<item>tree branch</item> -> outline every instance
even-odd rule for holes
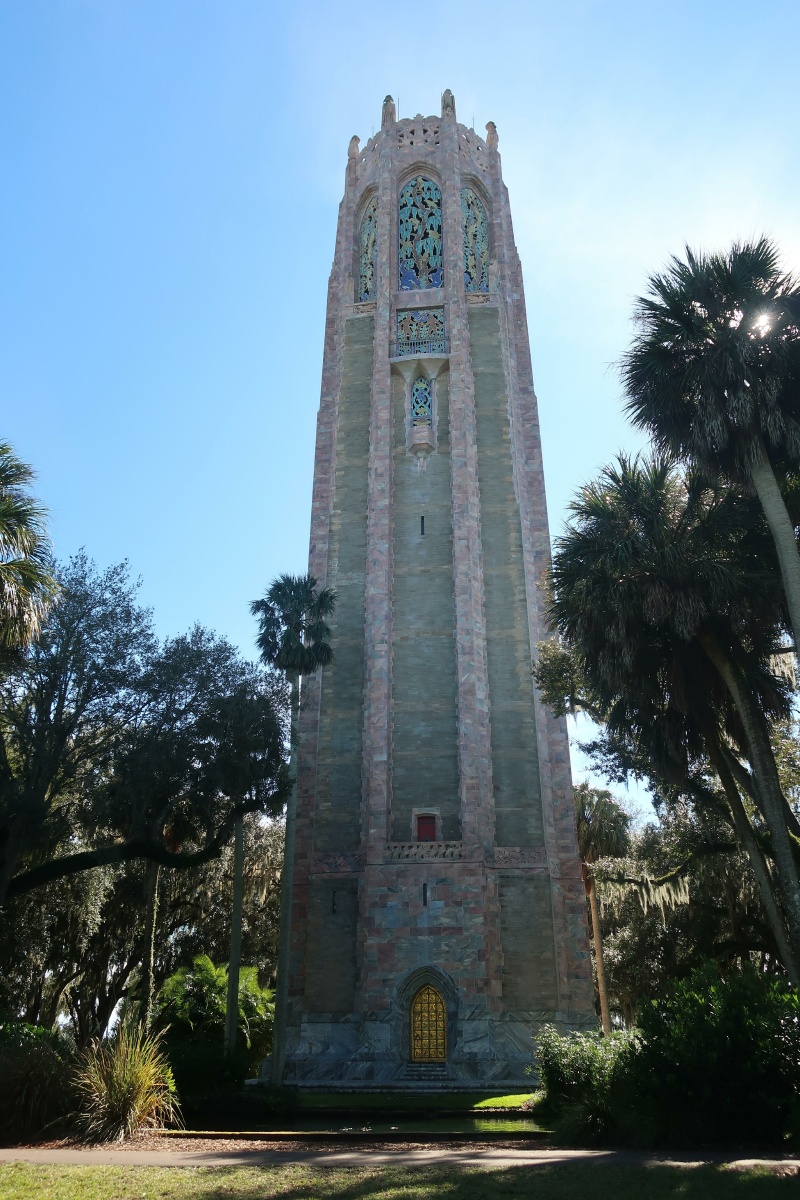
[[[173,852],[147,838],[138,838],[57,858],[15,876],[9,883],[4,902],[44,885],[80,872],[102,866],[115,865],[140,859],[181,870],[201,865],[220,855],[232,832],[237,815],[245,815],[252,809],[238,805],[208,844],[200,850],[191,852]]]

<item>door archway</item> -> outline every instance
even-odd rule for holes
[[[410,1057],[412,1062],[445,1062],[447,1054],[447,1019],[444,1001],[440,993],[430,984],[426,984],[417,991],[412,1001],[410,1017]]]

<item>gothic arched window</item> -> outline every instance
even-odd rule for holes
[[[399,205],[399,290],[412,290],[442,287],[443,282],[441,193],[437,183],[418,175],[406,184],[400,192]]]
[[[377,196],[370,201],[364,214],[361,224],[359,249],[360,253],[359,262],[359,301],[364,302],[373,299],[375,294],[375,274],[377,251]]]
[[[413,383],[411,389],[411,409],[412,425],[416,427],[423,426],[432,427],[432,391],[430,381],[424,377],[419,377]]]
[[[461,194],[465,288],[467,292],[488,292],[489,240],[487,215],[483,203],[472,188],[464,187]]]
[[[411,1006],[410,1035],[410,1057],[413,1062],[445,1062],[447,1053],[446,1012],[443,998],[435,988],[428,984],[421,987],[414,997]]]

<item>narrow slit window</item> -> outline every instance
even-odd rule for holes
[[[332,892],[331,907],[331,913],[335,915],[337,910],[336,897],[336,892],[334,889]]]
[[[425,518],[423,514],[420,518],[420,532],[421,536],[425,536]]]
[[[422,888],[422,902],[423,906],[428,906],[428,887],[427,883],[423,883]]]

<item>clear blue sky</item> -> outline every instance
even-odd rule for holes
[[[399,98],[400,116],[438,112],[441,90],[453,89],[459,119],[482,132],[488,119],[496,121],[525,279],[553,532],[557,534],[571,493],[618,450],[641,444],[624,422],[613,364],[629,340],[631,302],[647,275],[686,243],[710,247],[766,231],[783,246],[788,264],[800,270],[800,90],[797,85],[800,11],[798,0],[585,0],[443,4],[274,3],[269,0],[0,0],[0,431],[35,468],[61,557],[84,545],[102,565],[128,557],[162,633],[178,633],[199,620],[253,652],[248,605],[278,572],[305,570],[326,289],[349,137],[373,133],[385,92]]]

